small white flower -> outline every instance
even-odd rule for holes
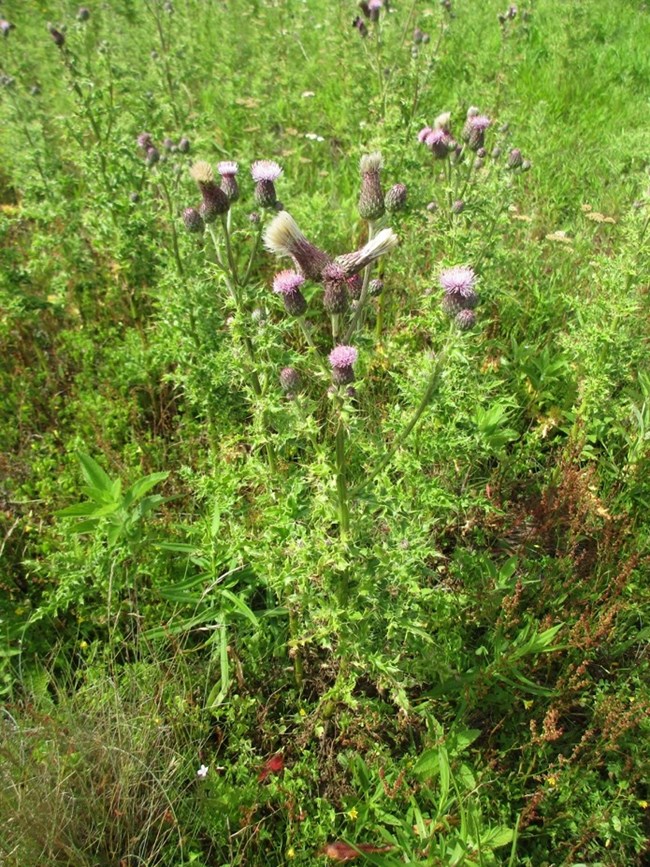
[[[321,136],[317,134],[309,132],[304,134],[304,137],[309,140],[313,141],[322,142],[324,141],[324,137]]]
[[[197,777],[200,779],[205,779],[208,773],[209,768],[206,765],[202,764],[201,765],[197,771]]]
[[[305,91],[301,94],[302,98],[311,98],[316,96],[315,92],[307,90],[308,91]]]

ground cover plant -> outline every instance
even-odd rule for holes
[[[9,865],[319,865],[642,865],[648,856],[648,679],[650,132],[641,97],[650,82],[650,10],[638,0],[527,0],[512,6],[494,0],[339,0],[97,0],[84,6],[62,0],[0,2],[0,407],[0,862]]]

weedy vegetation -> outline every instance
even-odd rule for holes
[[[629,867],[648,863],[650,462],[650,130],[642,97],[650,85],[650,9],[639,0],[525,0],[509,7],[497,0],[97,0],[86,7],[64,0],[2,0],[0,20],[0,861],[10,867],[369,864]]]

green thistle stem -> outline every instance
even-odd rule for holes
[[[349,343],[360,321],[369,297],[369,286],[372,263],[370,263],[364,268],[362,288],[358,302],[354,313],[343,339],[343,343]],[[373,221],[369,221],[368,226],[368,243],[375,237],[375,225]]]

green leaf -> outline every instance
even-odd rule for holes
[[[88,484],[99,491],[104,491],[110,494],[112,489],[112,481],[99,464],[92,458],[88,455],[82,452],[77,452],[77,456],[81,466],[82,473]]]
[[[125,493],[124,497],[125,505],[129,505],[138,501],[153,488],[160,483],[168,478],[170,472],[158,472],[146,476],[136,481]]]

